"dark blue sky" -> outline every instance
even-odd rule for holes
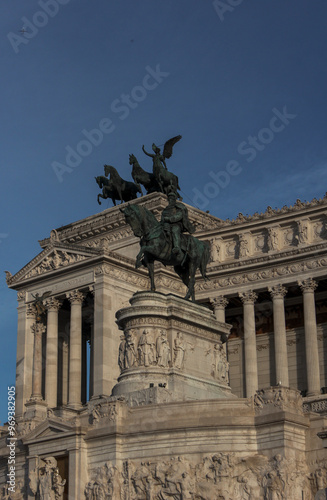
[[[326,103],[327,53],[326,21],[327,9],[326,0],[271,1],[245,0],[237,2],[204,0],[122,0],[118,1],[98,0],[39,0],[2,0],[0,17],[2,66],[0,86],[1,104],[1,143],[0,156],[2,179],[0,246],[2,280],[0,284],[1,330],[0,379],[0,421],[6,421],[6,390],[14,382],[16,339],[16,293],[6,288],[3,270],[15,273],[40,251],[38,240],[48,236],[52,229],[98,212],[110,206],[106,201],[100,208],[96,201],[98,190],[93,177],[103,174],[103,163],[113,164],[126,179],[130,178],[129,154],[134,153],[144,169],[151,170],[151,160],[140,151],[143,143],[149,151],[153,142],[159,145],[179,133],[184,137],[176,146],[167,167],[178,174],[185,202],[198,206],[221,218],[235,218],[239,211],[248,214],[294,203],[297,198],[304,200],[322,197],[327,189]],[[87,143],[91,129],[99,129],[100,123],[104,132],[92,134],[94,144]]]

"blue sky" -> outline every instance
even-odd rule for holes
[[[6,421],[7,386],[15,382],[16,319],[16,292],[6,289],[4,269],[15,273],[40,251],[38,240],[48,236],[51,230],[109,207],[110,203],[97,204],[98,189],[93,176],[103,175],[103,163],[113,164],[124,178],[130,179],[129,153],[135,154],[144,169],[151,170],[151,160],[140,151],[143,143],[149,151],[153,142],[159,145],[179,133],[184,137],[175,147],[167,167],[178,175],[185,202],[198,206],[221,218],[235,218],[239,211],[248,214],[294,203],[297,198],[304,200],[322,197],[327,189],[326,99],[327,53],[326,21],[327,7],[325,0],[268,1],[256,0],[142,0],[98,1],[82,0],[2,0],[0,9],[2,69],[0,83],[1,109],[1,142],[0,155],[2,182],[0,234],[1,282],[0,422]],[[104,132],[92,134],[94,145],[85,142],[91,131],[101,125]],[[216,185],[214,179],[220,179],[221,185]]]

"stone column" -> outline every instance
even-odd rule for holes
[[[69,400],[68,405],[73,408],[78,409],[81,405],[81,386],[82,376],[81,377],[82,362],[82,304],[84,297],[82,293],[76,290],[65,295],[70,300],[71,304],[70,330],[69,353]]]
[[[50,408],[55,408],[57,405],[57,390],[58,368],[58,314],[61,303],[56,298],[50,298],[45,301],[45,305],[47,308],[47,325],[46,348],[46,365],[45,388],[45,398]]]
[[[24,405],[31,396],[32,392],[33,357],[34,343],[34,335],[31,328],[36,319],[36,308],[31,304],[25,304],[26,292],[17,292],[18,304],[18,317],[17,340],[16,369],[16,396],[15,407],[16,417],[23,416],[25,409]]]
[[[255,316],[254,303],[258,296],[252,291],[247,291],[238,294],[243,303],[244,321],[244,341],[245,365],[246,398],[253,396],[258,389],[258,375],[257,360],[256,341]]]
[[[273,311],[274,333],[275,360],[276,374],[276,384],[280,384],[285,387],[289,387],[288,360],[287,352],[286,331],[285,319],[284,298],[288,290],[279,284],[268,288],[273,301]]]
[[[217,297],[209,300],[214,309],[214,313],[218,321],[226,323],[225,322],[225,309],[228,304],[229,301],[223,296],[219,296]]]
[[[308,389],[307,396],[313,396],[320,395],[320,378],[319,357],[316,318],[314,290],[319,286],[312,278],[297,282],[303,293],[304,324],[305,340],[307,375],[307,381]]]
[[[118,351],[117,344],[119,337],[116,331],[115,312],[112,303],[115,291],[111,284],[113,279],[101,271],[96,278],[96,282],[94,286],[94,312],[93,353],[93,398],[103,395],[109,397],[117,377],[118,365],[114,367],[107,361],[110,359],[116,359]]]
[[[33,365],[33,373],[32,396],[32,400],[42,400],[42,338],[42,334],[46,331],[46,327],[41,323],[35,322],[32,326],[32,331],[34,334],[34,342]]]
[[[69,366],[69,360],[68,355],[69,351],[68,342],[66,339],[63,339],[62,344],[62,403],[63,405],[67,405],[68,399],[68,394]]]

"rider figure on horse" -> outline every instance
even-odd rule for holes
[[[195,232],[195,226],[189,221],[187,208],[181,203],[177,202],[177,195],[174,191],[168,192],[168,205],[162,212],[161,222],[164,226],[164,230],[169,232],[171,234],[172,242],[172,254],[176,255],[176,257],[182,257],[183,254],[181,248],[181,234],[184,232],[188,232],[191,234]]]

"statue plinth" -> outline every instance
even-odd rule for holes
[[[121,338],[118,361],[122,372],[112,393],[113,396],[126,396],[133,405],[142,401],[144,405],[150,402],[195,400],[232,397],[229,385],[229,365],[226,358],[226,351],[221,339],[228,336],[231,326],[218,321],[212,312],[206,307],[183,299],[172,294],[165,294],[154,292],[137,292],[130,300],[130,306],[116,312],[117,324],[124,334]]]

